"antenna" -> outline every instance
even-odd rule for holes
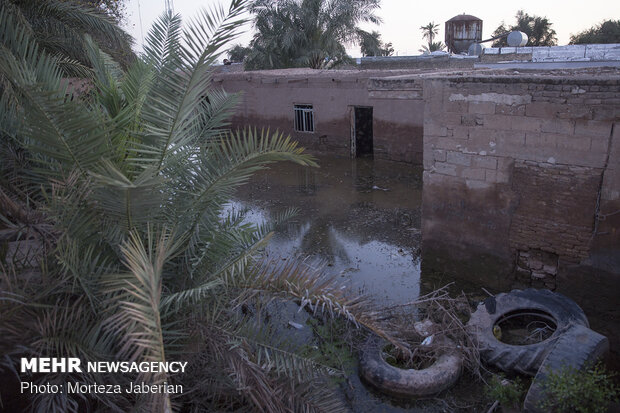
[[[140,27],[141,41],[142,47],[144,47],[144,37],[143,30],[142,17],[141,13],[140,0],[138,0],[137,4],[138,6],[138,14]]]
[[[171,15],[174,11],[174,9],[173,0],[164,0],[165,2],[165,11],[171,13]]]

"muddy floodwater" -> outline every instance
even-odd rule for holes
[[[239,190],[231,204],[231,208],[247,210],[248,221],[259,223],[291,207],[297,208],[297,215],[277,229],[266,250],[269,259],[286,260],[297,257],[314,266],[322,265],[328,274],[335,275],[353,291],[367,294],[379,305],[405,303],[416,299],[421,293],[455,280],[443,279],[441,274],[425,274],[421,283],[421,233],[422,169],[418,166],[381,160],[340,158],[320,156],[317,160],[321,168],[308,168],[289,163],[280,163],[255,175],[250,182]],[[353,373],[350,378],[346,397],[353,411],[365,412],[442,411],[446,405],[400,405],[368,389]],[[289,333],[311,340],[310,334],[305,323],[307,315],[281,307],[282,326],[289,320],[305,327]],[[453,285],[453,291],[471,291],[480,288],[460,282]],[[470,389],[458,385],[456,391],[470,393]]]
[[[237,195],[233,208],[249,208],[249,219],[258,222],[292,207],[297,209],[297,215],[278,228],[265,251],[271,259],[288,259],[294,256],[303,258],[311,265],[323,265],[328,273],[337,275],[353,289],[367,293],[380,302],[403,303],[416,298],[420,291],[420,220],[422,185],[422,168],[400,163],[378,160],[319,157],[320,168],[308,168],[289,163],[280,163],[258,174]]]

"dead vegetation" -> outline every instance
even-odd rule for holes
[[[398,331],[398,338],[406,346],[394,348],[391,353],[404,368],[418,368],[432,364],[433,360],[440,354],[448,352],[457,352],[462,355],[465,368],[476,377],[482,379],[480,355],[477,344],[468,333],[465,325],[471,314],[471,308],[469,300],[464,293],[452,298],[448,291],[448,284],[413,301],[385,308],[379,318],[385,325],[385,329],[389,331]],[[423,334],[415,328],[417,320],[430,320],[434,324]]]

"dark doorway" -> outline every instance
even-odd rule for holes
[[[356,157],[373,157],[373,107],[355,107],[354,109],[355,146],[355,153]]]

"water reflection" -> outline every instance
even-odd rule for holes
[[[267,254],[273,259],[287,259],[292,256],[301,256],[311,265],[325,264],[328,272],[339,276],[355,290],[366,292],[379,301],[387,303],[398,303],[410,301],[418,296],[420,277],[420,234],[421,170],[410,165],[378,160],[319,157],[320,168],[305,168],[292,164],[278,163],[273,169],[261,172],[239,191],[231,205],[235,208],[248,208],[248,220],[258,222],[288,207],[298,207],[299,214],[276,232],[267,249]]]

